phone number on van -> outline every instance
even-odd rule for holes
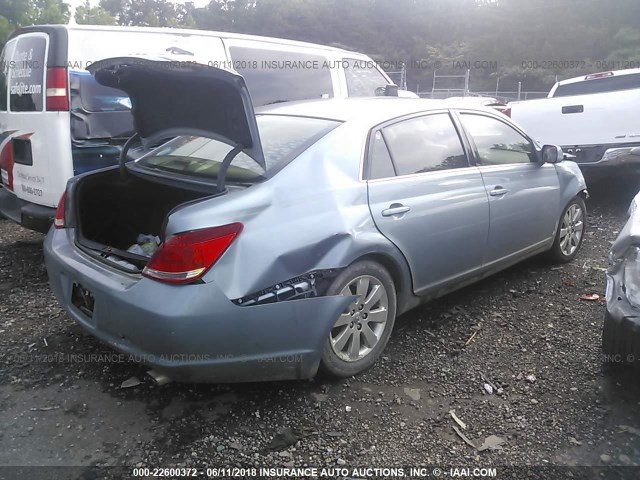
[[[22,185],[21,186],[22,192],[25,193],[35,196],[43,197],[43,191],[40,189],[34,188],[30,186]]]

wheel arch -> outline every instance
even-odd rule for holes
[[[416,306],[420,303],[418,297],[413,294],[413,288],[410,271],[406,261],[402,262],[387,253],[379,252],[369,252],[361,255],[352,261],[350,264],[362,261],[372,261],[379,264],[387,270],[393,280],[396,293],[397,300],[396,317]]]

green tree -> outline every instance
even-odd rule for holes
[[[116,20],[112,15],[103,8],[99,6],[93,7],[90,4],[89,0],[86,0],[84,4],[76,9],[75,15],[75,19],[78,24],[105,25],[116,25]]]
[[[27,18],[26,18],[27,22],[24,24],[64,24],[68,23],[70,14],[69,5],[60,0],[32,0],[28,2]]]
[[[193,3],[181,4],[177,4],[167,0],[101,0],[100,7],[113,17],[118,25],[135,26],[168,27],[174,27],[191,28],[195,27],[195,21],[192,14],[195,9]]]
[[[35,24],[54,24],[67,23],[69,18],[69,5],[65,4],[62,0],[0,0],[0,48],[3,47],[9,35],[16,27]]]

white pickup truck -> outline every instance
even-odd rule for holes
[[[539,143],[560,145],[565,153],[572,155],[581,168],[587,179],[606,176],[640,172],[640,69],[624,70],[598,73],[557,82],[549,93],[548,98],[510,103],[512,118]]]

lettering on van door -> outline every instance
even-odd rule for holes
[[[17,44],[8,65],[10,110],[16,112],[42,111],[44,95],[43,89],[44,79],[44,63],[46,44],[46,39],[40,36],[23,35],[18,37]]]

